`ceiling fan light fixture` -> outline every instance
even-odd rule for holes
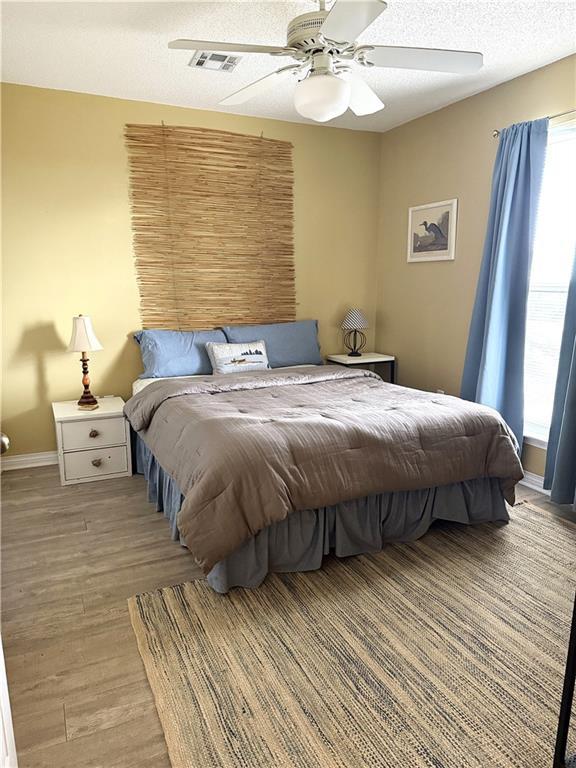
[[[326,122],[344,113],[350,105],[351,89],[350,83],[329,72],[316,74],[312,72],[306,78],[298,83],[295,90],[294,103],[297,112],[304,117],[319,122]]]
[[[220,69],[230,69],[231,60],[238,60],[237,54],[265,54],[278,57],[290,57],[294,62],[242,87],[219,102],[222,106],[233,106],[245,103],[256,96],[291,79],[292,75],[308,71],[308,76],[297,84],[294,101],[297,112],[305,118],[323,123],[341,115],[349,108],[356,116],[372,115],[386,106],[366,81],[352,70],[356,66],[420,70],[461,74],[475,73],[482,67],[483,58],[480,52],[357,43],[357,38],[380,16],[387,6],[386,0],[332,0],[329,12],[325,8],[326,0],[319,0],[319,10],[299,15],[289,22],[286,46],[269,46],[256,44],[180,39],[171,41],[168,48],[200,52],[201,60],[195,61],[195,66],[209,69],[208,62],[227,61]],[[235,54],[226,58],[223,54]]]

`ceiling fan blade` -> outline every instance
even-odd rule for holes
[[[271,88],[288,79],[291,74],[300,69],[300,65],[283,68],[267,75],[253,82],[221,100],[219,104],[229,106],[242,104],[255,97],[267,91]]]
[[[387,8],[387,3],[383,0],[336,0],[319,30],[325,38],[336,41],[352,42]]]
[[[262,54],[271,53],[282,53],[286,51],[284,47],[272,46],[252,45],[224,42],[179,39],[169,42],[168,46],[170,49],[197,50],[220,52],[243,53],[258,53]]]
[[[382,109],[386,106],[380,99],[373,89],[356,73],[349,72],[342,76],[351,84],[351,93],[349,107],[357,116],[362,116],[374,113]]]
[[[483,55],[477,52],[459,51],[440,49],[414,48],[386,46],[375,46],[365,54],[366,60],[376,66],[394,68],[402,68],[444,72],[460,74],[469,74],[477,72],[483,66]]]

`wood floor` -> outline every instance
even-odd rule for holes
[[[2,631],[20,768],[170,768],[164,739],[128,616],[126,598],[136,593],[200,577],[187,550],[169,539],[167,521],[147,503],[144,479],[138,476],[61,488],[56,466],[24,471],[13,471],[2,474]],[[519,498],[540,498],[543,507],[552,507],[545,497],[518,486]]]
[[[56,467],[6,472],[2,476],[2,633],[20,768],[164,768],[170,765],[160,724],[129,620],[126,598],[136,593],[199,577],[189,552],[169,538],[167,521],[147,503],[144,479],[138,476],[61,488]]]

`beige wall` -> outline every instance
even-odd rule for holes
[[[400,382],[405,385],[458,395],[469,325],[480,264],[488,210],[492,170],[498,142],[492,136],[493,129],[567,110],[576,106],[575,68],[576,57],[570,57],[392,130],[381,136],[381,169],[379,285],[377,324],[377,349],[398,355]],[[457,197],[459,205],[456,258],[454,262],[406,263],[408,207]],[[531,448],[524,456],[526,469],[542,474],[544,452]]]
[[[374,326],[376,287],[373,279],[376,259],[380,137],[376,134],[245,117],[13,85],[2,86],[3,228],[3,393],[2,430],[11,436],[14,454],[45,451],[56,448],[49,402],[78,396],[81,388],[78,355],[65,353],[74,313],[90,314],[105,350],[92,354],[91,367],[94,393],[129,396],[132,382],[141,370],[138,351],[129,334],[139,327],[138,300],[132,257],[126,156],[123,139],[124,123],[168,123],[200,126],[266,136],[291,141],[294,146],[295,192],[295,251],[298,318],[319,318],[323,352],[340,351],[338,323],[347,305],[364,306]]]
[[[91,369],[95,392],[129,395],[131,383],[140,371],[138,351],[129,334],[139,326],[138,299],[133,267],[123,126],[126,122],[187,124],[268,136],[291,141],[294,146],[295,184],[295,247],[298,317],[318,317],[324,353],[341,348],[337,325],[347,305],[363,306],[376,325],[376,349],[398,355],[401,384],[458,394],[486,223],[492,168],[497,146],[492,129],[565,110],[576,104],[574,56],[414,121],[382,135],[237,116],[12,85],[2,85],[3,278],[3,394],[2,429],[12,436],[14,453],[45,451],[55,447],[49,402],[76,397],[80,389],[79,362],[64,350],[74,313],[91,314],[105,350],[93,355]],[[455,262],[406,264],[407,207],[454,197],[459,199],[457,254]],[[542,474],[544,452],[531,448],[525,454],[526,469]]]

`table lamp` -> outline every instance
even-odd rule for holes
[[[73,352],[81,352],[81,356],[80,361],[82,365],[82,382],[84,390],[78,404],[81,409],[88,410],[93,410],[99,407],[96,399],[90,391],[90,383],[87,352],[101,350],[102,346],[95,334],[92,324],[91,317],[80,315],[73,318],[72,336],[68,347],[68,351]]]
[[[344,344],[349,351],[348,356],[361,356],[361,350],[366,346],[366,335],[362,332],[369,327],[368,321],[363,311],[357,308],[353,308],[348,310],[342,322],[341,327],[344,332]]]

